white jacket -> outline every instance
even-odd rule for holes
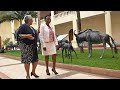
[[[41,43],[43,47],[47,47],[45,45],[46,41],[48,44],[49,40],[49,29],[47,25],[45,24],[41,24],[40,27],[40,34],[39,35]],[[54,39],[55,45],[58,45],[58,42],[56,38],[55,32],[52,27],[51,27],[54,32]]]

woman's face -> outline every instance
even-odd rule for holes
[[[47,21],[45,22],[49,24],[51,21],[51,20],[50,16],[47,16],[45,21]]]
[[[32,25],[33,19],[32,18],[28,20],[29,25]]]

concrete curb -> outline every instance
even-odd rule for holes
[[[118,78],[120,78],[120,70],[114,70],[110,69],[98,68],[94,67],[84,66],[72,65],[60,63],[58,63],[57,62],[56,67],[66,69],[73,70],[81,72],[81,71],[84,72],[91,73],[95,74],[108,76]],[[17,60],[20,60],[20,57],[9,56],[5,55],[0,55],[1,57],[5,57]],[[45,62],[43,61],[39,61],[38,64],[43,65],[45,65]],[[52,62],[49,62],[49,66],[53,67],[52,66]]]

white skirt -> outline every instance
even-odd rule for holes
[[[56,47],[55,42],[51,42],[49,43],[45,43],[46,49],[46,51],[43,50],[43,46],[41,44],[42,54],[43,56],[47,55],[51,55],[56,54]]]

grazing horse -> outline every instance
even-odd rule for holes
[[[102,54],[100,58],[102,58],[106,48],[106,43],[109,45],[112,51],[112,58],[114,58],[114,53],[117,53],[117,50],[115,42],[111,36],[107,34],[103,33],[101,33],[98,31],[94,31],[91,29],[87,29],[84,31],[80,32],[77,34],[76,35],[74,30],[74,35],[75,35],[78,46],[79,48],[80,46],[80,44],[84,41],[88,42],[88,49],[89,53],[88,57],[91,57],[92,55],[92,44],[98,44],[103,43],[104,48]],[[110,38],[112,42],[112,43],[111,45]]]
[[[69,57],[70,59],[71,57],[71,63],[72,61],[72,55],[71,51],[74,51],[74,52],[77,58],[77,55],[72,45],[70,44],[68,40],[62,39],[64,40],[58,41],[58,46],[57,50],[59,50],[59,48],[62,48],[62,52],[63,64],[64,62],[64,54],[63,56],[65,50],[65,56]]]

